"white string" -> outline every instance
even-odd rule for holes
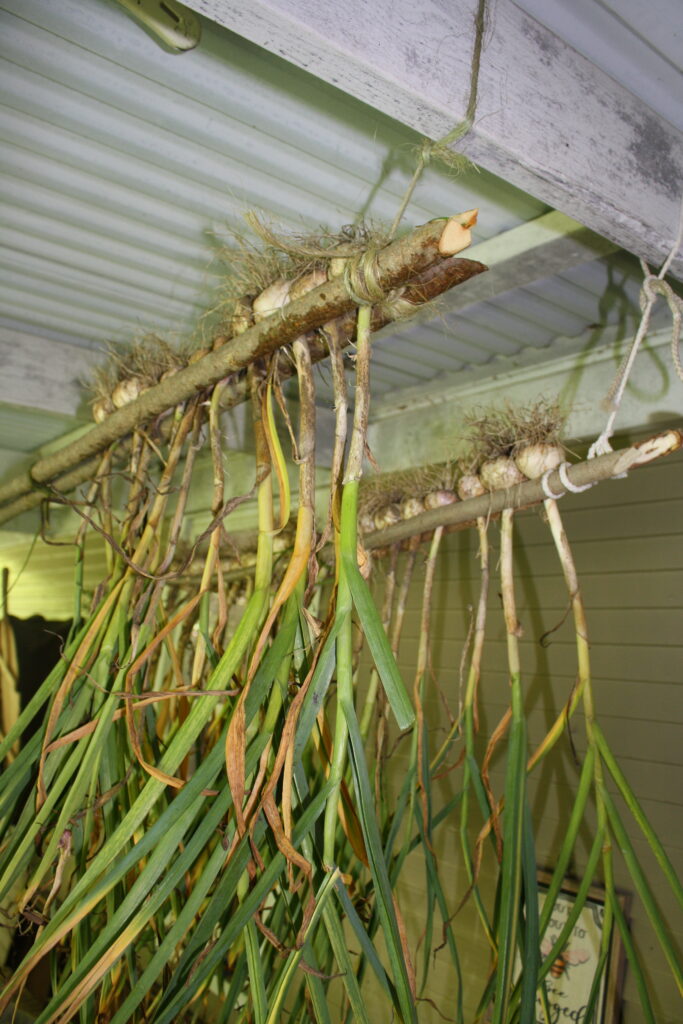
[[[644,278],[640,296],[641,318],[634,340],[628,353],[623,361],[609,390],[607,398],[612,408],[603,431],[589,449],[588,459],[613,451],[610,441],[613,431],[614,424],[635,359],[643,339],[647,332],[653,307],[659,295],[664,296],[671,312],[673,321],[672,338],[672,357],[677,374],[683,381],[683,369],[680,358],[679,345],[681,326],[681,302],[667,283],[662,281],[683,242],[683,199],[682,197],[677,236],[673,245],[658,274],[653,275],[644,260],[640,260]]]
[[[567,470],[572,465],[568,462],[563,462],[558,468],[558,473],[562,484],[565,488],[573,493],[581,493],[591,488],[595,484],[592,482],[582,485],[574,484],[568,477]]]
[[[554,471],[555,467],[552,467],[546,471],[541,478],[541,487],[546,498],[553,500],[558,500],[564,496],[565,492],[555,493],[551,490],[549,483],[549,477]]]

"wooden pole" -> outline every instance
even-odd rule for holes
[[[363,539],[364,546],[369,549],[385,548],[421,533],[430,533],[439,526],[460,526],[471,525],[480,517],[486,518],[498,515],[504,510],[531,506],[543,502],[548,496],[539,480],[530,480],[512,488],[493,491],[487,494],[428,511],[399,523],[365,535]],[[683,447],[683,430],[671,429],[626,448],[566,467],[566,476],[570,483],[578,488],[612,478],[672,453]],[[561,480],[559,470],[555,470],[548,478],[549,490],[557,496],[567,491]]]
[[[438,527],[465,528],[474,525],[478,519],[496,518],[505,508],[531,507],[546,500],[547,496],[539,480],[525,482],[511,489],[504,489],[430,510],[396,524],[364,535],[362,545],[368,550],[389,549],[395,544],[423,534],[428,538]],[[674,453],[683,447],[683,430],[671,429],[626,448],[566,467],[566,477],[577,488],[607,480],[650,463],[661,457]],[[253,572],[253,565],[246,564],[242,567],[235,567],[234,562],[225,561],[223,565],[223,577],[225,581],[238,579]],[[240,534],[231,535],[231,544],[237,544],[242,552],[253,551],[257,535],[251,530]],[[565,490],[557,470],[549,476],[548,485],[552,493],[559,494]]]
[[[40,503],[47,494],[46,484],[62,493],[71,490],[92,476],[98,464],[96,456],[114,442],[205,388],[242,371],[248,366],[298,337],[341,318],[342,338],[348,343],[357,296],[350,295],[342,278],[323,284],[169,378],[146,391],[138,399],[113,413],[105,420],[76,441],[51,455],[39,460],[0,489],[0,524]],[[483,264],[442,253],[440,247],[444,232],[456,218],[431,221],[379,251],[375,263],[376,283],[385,293],[405,285],[397,312],[392,311],[391,302],[373,308],[373,326],[374,331],[411,307],[425,302],[453,286],[487,269]],[[237,380],[226,389],[225,406],[235,405],[247,398],[246,380]],[[312,346],[312,360],[318,361],[327,355],[325,344],[318,342]]]

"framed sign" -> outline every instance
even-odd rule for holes
[[[556,958],[546,977],[546,988],[550,1010],[550,1024],[583,1024],[587,1004],[599,958],[605,913],[603,888],[595,886],[589,890],[588,897],[578,917],[568,942]],[[596,1009],[593,1019],[594,1024],[618,1024],[624,956],[618,929],[612,929],[607,965],[602,977]],[[578,886],[573,880],[565,879],[554,906],[541,946],[541,956],[547,956],[561,931],[573,907]],[[538,871],[539,910],[543,907],[551,877],[550,872]],[[536,1024],[546,1024],[546,1018],[539,998],[537,998]],[[619,895],[622,909],[626,910],[626,896]]]

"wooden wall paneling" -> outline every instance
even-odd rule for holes
[[[676,495],[681,492],[680,456],[668,462],[568,499],[562,507],[586,595],[598,718],[623,770],[676,867],[683,868],[683,760],[679,730],[683,712],[683,654],[680,625],[683,600],[683,546]],[[551,539],[537,512],[517,516],[517,589],[520,618],[527,630],[521,649],[529,705],[530,742],[539,740],[569,694],[576,672],[572,622],[565,621],[546,650],[538,646],[541,633],[559,621],[566,607],[566,594]],[[477,600],[478,577],[476,532],[468,529],[445,538],[435,586],[432,655],[434,673],[452,709],[457,710],[461,656],[469,622],[468,605]],[[533,771],[528,788],[537,813],[538,859],[552,865],[566,822],[578,773],[569,743],[564,737],[544,764]],[[504,632],[496,579],[491,580],[488,632],[480,694],[484,733],[499,720],[506,707],[508,688]],[[679,996],[643,908],[634,899],[630,924],[652,986],[657,1021],[674,1023],[679,1018]],[[673,914],[668,887],[637,827],[624,812],[626,826],[675,940],[683,941],[683,916]],[[463,885],[457,815],[435,835],[435,847],[454,908]],[[406,681],[412,682],[417,648],[423,571],[418,560],[399,659]],[[463,967],[471,979],[487,969],[486,943],[476,937],[476,917],[468,907],[453,923],[464,951]],[[400,888],[416,943],[419,932],[423,872],[415,856]],[[438,954],[429,994],[447,1015],[453,992],[453,971],[443,953]],[[387,795],[395,794],[403,778],[409,752],[405,740],[392,750]],[[424,707],[436,742],[444,727],[443,702],[432,686]],[[640,1024],[642,1018],[632,977],[626,972],[623,1024]],[[436,805],[458,790],[460,775],[457,769],[434,784]],[[494,792],[503,791],[505,743],[493,760],[491,776]],[[573,871],[580,874],[590,840],[590,814],[578,845]],[[626,890],[633,888],[619,853],[615,854],[617,881]],[[586,747],[579,711],[572,732],[579,757]],[[425,1003],[419,1013],[430,1024],[441,1018]],[[494,567],[497,559],[497,525],[491,525]],[[472,839],[481,822],[472,814]]]

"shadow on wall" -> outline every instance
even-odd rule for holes
[[[10,615],[9,618],[16,642],[19,671],[19,687],[22,709],[24,709],[59,659],[71,625],[71,620],[61,621],[48,620],[37,614],[24,620]],[[23,734],[23,744],[38,730],[43,717],[38,715]]]

